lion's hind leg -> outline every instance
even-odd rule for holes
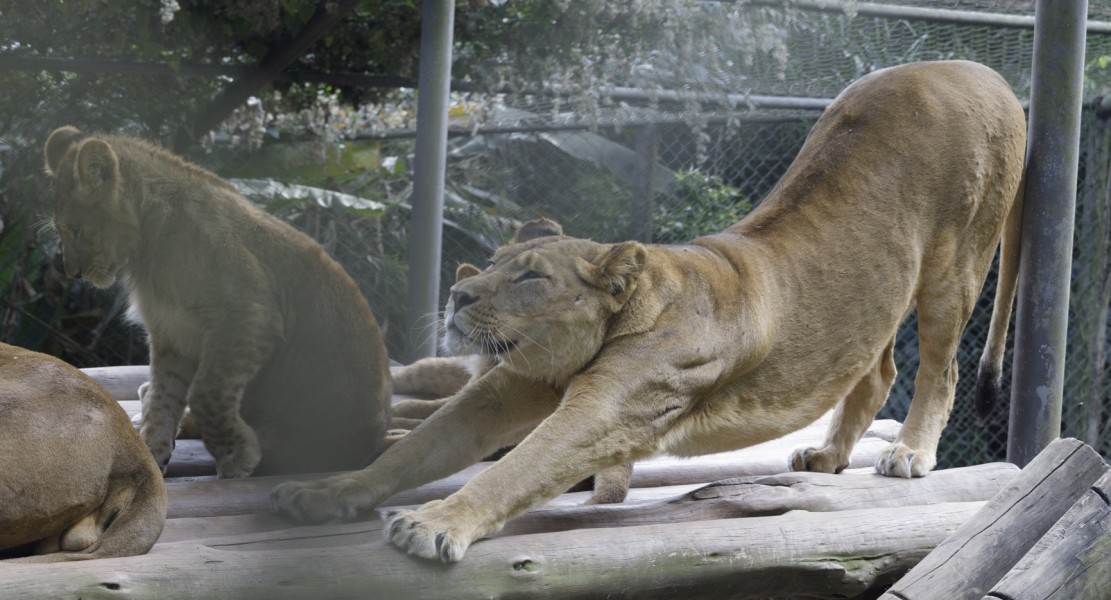
[[[883,349],[872,369],[858,382],[850,393],[837,405],[823,445],[819,448],[805,448],[794,451],[790,459],[790,468],[795,471],[806,471],[830,473],[838,473],[848,466],[853,448],[867,429],[886,400],[896,375],[893,353],[895,337]]]
[[[882,475],[907,478],[925,476],[936,464],[936,452],[940,436],[947,423],[954,399],[958,377],[957,350],[962,332],[975,305],[983,278],[965,277],[959,272],[948,271],[951,282],[941,283],[936,277],[933,284],[924,284],[918,299],[919,366],[915,381],[915,391],[906,419],[895,441],[882,451],[876,462],[876,471]]]
[[[584,504],[615,504],[623,502],[628,494],[633,468],[633,462],[626,462],[600,471],[593,476],[593,494]]]
[[[137,486],[119,484],[101,506],[58,535],[39,543],[33,555],[10,559],[4,562],[23,563],[49,563],[142,555],[150,550],[162,532],[167,509],[166,493],[160,473],[152,470],[144,477],[140,474]]]

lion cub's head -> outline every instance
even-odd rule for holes
[[[133,208],[121,198],[123,185],[118,157],[107,141],[94,137],[85,137],[75,128],[67,126],[54,130],[45,144],[46,172],[54,177],[54,206],[53,223],[62,240],[64,266],[67,276],[85,279],[99,287],[109,286],[128,262],[138,244],[138,220]]]
[[[451,290],[451,297],[445,311],[445,343],[452,354],[480,353],[497,356],[500,361],[519,373],[560,384],[585,366],[597,353],[604,343],[610,317],[621,309],[633,294],[646,260],[646,249],[636,241],[609,245],[563,236],[560,226],[551,220],[543,219],[525,224],[509,243],[494,254],[487,269],[459,279]]]

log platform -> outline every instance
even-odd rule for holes
[[[979,547],[966,541],[1003,527],[1008,532],[1032,518],[1037,526],[1020,528],[1031,540],[1014,541],[1003,566],[976,584],[983,593],[1038,584],[1036,569],[1051,560],[1080,591],[1085,579],[1076,575],[1105,555],[1108,479],[1097,473],[1102,462],[1073,447],[1046,460],[1062,467],[1032,475],[1004,462],[934,472],[925,478],[905,480],[877,476],[871,466],[879,452],[898,433],[898,422],[878,419],[854,450],[850,467],[840,475],[784,472],[792,449],[821,442],[828,418],[783,438],[739,451],[688,459],[661,457],[636,463],[629,498],[621,505],[581,505],[590,492],[570,491],[508,523],[499,534],[474,543],[460,563],[446,565],[407,556],[385,542],[380,520],[373,515],[357,522],[302,526],[270,511],[269,492],[281,480],[308,476],[216,480],[214,463],[198,440],[179,440],[168,472],[169,516],[158,544],[145,556],[47,565],[0,565],[0,598],[412,598],[838,598],[889,598],[897,600],[961,597],[930,592],[955,582],[951,564],[999,556],[999,538],[983,539]],[[395,495],[379,510],[415,505],[451,494],[488,464],[482,462],[454,476]],[[132,413],[139,411],[135,391],[146,376],[146,368],[88,369]],[[1037,502],[1037,483],[1042,482],[1053,501]],[[990,510],[992,527],[969,528]],[[1081,503],[1033,509],[1030,504],[1059,504],[1082,496]],[[1014,593],[990,598],[1035,597]]]

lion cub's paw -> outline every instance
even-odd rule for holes
[[[220,479],[240,478],[249,476],[257,466],[261,459],[261,450],[257,438],[252,430],[244,427],[241,431],[242,435],[233,439],[211,443],[206,440],[206,445],[217,460],[217,474]]]
[[[803,448],[795,450],[790,457],[789,466],[792,471],[802,471],[826,473],[839,473],[848,466],[848,461],[838,457],[832,448],[826,447],[821,449],[811,448]]]
[[[451,513],[443,500],[434,500],[415,510],[402,510],[392,511],[386,514],[384,531],[388,541],[409,554],[428,559],[438,559],[445,563],[457,562],[462,558],[467,549],[474,540],[482,536],[473,534],[471,528],[459,525],[457,516]]]
[[[373,500],[362,485],[356,480],[347,476],[339,476],[320,480],[303,482],[291,481],[280,484],[271,492],[271,502],[274,510],[288,515],[301,522],[324,522],[334,520],[352,520],[358,515],[359,511],[373,506]]]
[[[876,460],[875,469],[879,474],[891,477],[899,477],[908,478],[925,476],[936,464],[936,457],[932,454],[916,451],[902,443],[896,442],[884,449]]]
[[[147,427],[139,429],[141,437],[151,452],[156,462],[164,475],[176,446],[176,443],[173,437]]]

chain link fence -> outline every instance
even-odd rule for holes
[[[475,211],[475,193],[489,199],[485,210],[517,220],[542,215],[558,219],[569,234],[604,241],[632,239],[670,243],[722,228],[746,212],[770,191],[797,153],[820,111],[785,109],[800,98],[831,98],[857,77],[877,68],[921,60],[964,58],[989,64],[1006,77],[1022,100],[1029,97],[1033,28],[855,15],[751,5],[747,9],[753,21],[774,23],[789,33],[787,73],[750,65],[748,93],[779,97],[765,100],[765,108],[693,93],[670,105],[658,96],[635,105],[636,96],[622,92],[606,96],[586,114],[562,111],[532,99],[526,115],[507,110],[507,118],[488,121],[478,133],[454,141],[448,185],[466,211]],[[1111,457],[1111,436],[1105,432],[1109,414],[1107,343],[1108,304],[1111,297],[1109,266],[1111,131],[1100,98],[1108,86],[1107,62],[1111,49],[1111,35],[1088,35],[1086,87],[1073,280],[1062,435],[1078,437]],[[958,466],[1005,459],[1009,408],[1000,405],[983,424],[976,417],[971,403],[978,361],[986,338],[996,281],[994,267],[959,347],[960,378],[954,410],[940,444],[939,466]],[[900,372],[880,417],[904,420],[913,394],[918,358],[915,316],[911,316],[899,332],[895,358]],[[954,2],[915,2],[920,7],[975,11],[1033,15],[1032,2]],[[454,261],[483,259],[472,247],[445,245],[445,273],[453,272]],[[1091,2],[1091,20],[1111,18],[1111,3]],[[1004,379],[1004,397],[1009,397],[1009,376]],[[490,239],[503,240],[510,232],[505,230]]]
[[[716,3],[750,30],[772,35],[766,51],[784,59],[709,66],[738,73],[726,91],[689,83],[706,74],[673,70],[646,89],[600,88],[583,97],[509,94],[477,124],[451,130],[446,188],[441,293],[445,297],[459,262],[482,263],[523,221],[545,215],[560,221],[568,234],[608,242],[630,239],[673,243],[722,229],[743,216],[769,192],[792,161],[823,106],[853,80],[877,68],[922,60],[965,58],[985,63],[1003,74],[1023,100],[1029,95],[1033,29],[995,16],[1033,16],[1033,0],[946,0],[877,4],[828,1],[817,3],[750,0],[747,4]],[[287,164],[286,157],[333,151],[323,186],[342,194],[330,196],[310,189],[257,187],[250,181],[239,181],[250,197],[320,241],[360,284],[382,325],[392,355],[397,354],[404,340],[412,131],[358,135],[338,150],[270,143],[251,156],[218,150],[205,159],[222,174],[254,178],[254,164]],[[1062,434],[1081,438],[1111,457],[1111,436],[1105,432],[1111,406],[1107,352],[1111,215],[1111,128],[1100,99],[1111,84],[1111,34],[1088,33],[1084,118],[1063,428]],[[143,363],[146,358],[140,331],[121,323],[122,298],[75,287],[54,310],[69,314],[66,339],[27,327],[21,345],[42,347],[79,365]],[[939,450],[939,466],[957,466],[1005,459],[1008,407],[998,407],[985,424],[977,421],[971,405],[976,366],[986,337],[995,282],[993,270],[962,339],[958,356],[961,374],[955,406]],[[880,417],[904,420],[913,392],[918,353],[913,314],[900,332],[895,354],[899,375]],[[1090,20],[1111,21],[1111,0],[1090,0]],[[899,16],[904,8],[952,11],[925,17]],[[57,253],[46,231],[37,238],[47,253]],[[437,315],[429,315],[422,327],[436,327]]]

